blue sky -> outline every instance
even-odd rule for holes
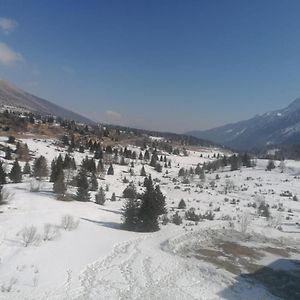
[[[218,0],[178,1],[174,0],[102,1],[59,0],[43,1],[0,0],[0,77],[39,96],[96,120],[150,129],[182,132],[193,129],[204,129],[251,117],[256,114],[286,106],[295,98],[300,96],[300,1],[266,0]]]

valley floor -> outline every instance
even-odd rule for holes
[[[201,162],[200,152],[191,152],[189,157],[172,156],[172,168],[167,175],[157,173],[147,165],[146,172],[159,179],[161,188],[165,195],[170,218],[177,211],[184,217],[184,210],[177,209],[180,199],[184,199],[188,208],[194,207],[197,212],[203,213],[211,209],[215,215],[214,220],[195,222],[184,220],[182,225],[169,224],[160,226],[161,230],[154,233],[139,233],[121,230],[121,214],[124,201],[121,196],[125,185],[122,180],[126,167],[115,165],[115,175],[106,177],[103,184],[109,184],[108,200],[113,191],[117,196],[117,201],[106,201],[104,206],[73,201],[65,202],[56,200],[50,182],[44,182],[39,192],[30,192],[30,178],[19,184],[8,184],[4,187],[11,195],[9,203],[0,207],[0,299],[273,299],[300,299],[300,292],[296,283],[300,278],[300,202],[280,195],[287,190],[294,195],[300,195],[300,162],[287,161],[284,174],[277,169],[270,172],[265,171],[266,161],[258,161],[256,167],[232,172],[225,170],[208,174],[203,188],[198,187],[199,179],[195,178],[188,186],[171,180],[177,177],[179,166],[189,167]],[[27,140],[29,148],[39,153],[47,153],[49,162],[55,155],[55,148],[47,141]],[[257,195],[263,197],[270,206],[270,211],[273,218],[269,220],[258,216],[255,209],[248,204],[256,201]],[[34,226],[38,234],[34,242],[24,247],[24,227]],[[241,223],[246,212],[251,218],[247,231],[241,230]],[[234,182],[235,187],[225,195],[223,191],[228,179]],[[137,185],[143,178],[137,175],[131,178]],[[46,235],[47,224],[51,224],[52,236]],[[134,173],[138,174],[141,166],[136,162]],[[281,276],[285,282],[276,281]],[[217,172],[221,179],[215,180]],[[278,207],[283,207],[282,211],[278,211]],[[215,185],[209,184],[214,179]],[[69,227],[64,223],[69,220]],[[271,280],[264,280],[267,275]]]

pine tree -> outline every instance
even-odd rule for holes
[[[275,164],[273,160],[270,159],[268,162],[266,169],[268,171],[270,171],[275,168]]]
[[[108,175],[114,175],[114,170],[112,164],[111,163],[108,169],[107,174]]]
[[[136,198],[137,195],[136,188],[133,183],[134,182],[130,182],[128,186],[124,189],[123,193],[123,197],[125,198],[129,198],[133,199]]]
[[[82,167],[78,175],[77,182],[77,189],[76,198],[78,201],[82,201],[85,202],[90,201],[89,186],[87,178],[87,176],[86,172]]]
[[[27,160],[23,168],[23,174],[25,174],[30,175],[31,173],[31,169],[30,165],[28,161]]]
[[[33,167],[33,176],[40,179],[43,177],[47,177],[48,175],[48,170],[47,161],[45,157],[43,156],[38,157],[40,158],[35,159]]]
[[[148,161],[150,158],[150,154],[148,150],[146,150],[144,155],[144,159]]]
[[[146,177],[144,176],[146,176],[146,172],[144,166],[145,165],[143,165],[140,172],[140,176]]]
[[[66,186],[64,178],[64,174],[62,169],[60,169],[59,173],[58,173],[55,181],[53,185],[53,189],[54,193],[58,194],[59,195],[63,198],[67,189]]]
[[[4,184],[6,184],[6,174],[3,167],[3,163],[1,161],[0,163],[0,186]]]
[[[111,197],[111,201],[114,201],[112,202],[116,201],[116,196],[114,191]]]
[[[93,173],[91,177],[90,186],[90,190],[93,191],[97,191],[98,187],[98,181],[96,175]]]
[[[97,170],[98,175],[100,173],[103,173],[105,169],[104,170],[104,166],[102,161],[101,158],[98,162],[96,172]]]
[[[155,167],[158,160],[157,154],[155,153],[154,153],[151,158],[150,164],[149,165],[153,167]]]
[[[139,214],[140,230],[146,232],[151,232],[159,230],[158,219],[159,215],[165,213],[165,198],[162,194],[159,187],[154,188],[153,183],[151,177],[149,177],[146,186],[146,190],[141,196],[141,205],[139,210]]]
[[[10,180],[14,183],[20,183],[22,180],[22,173],[21,168],[19,164],[17,158],[14,162],[13,166],[9,174],[9,176]]]
[[[7,147],[5,151],[5,159],[7,160],[11,160],[12,158],[12,154],[11,156],[12,150],[10,147]]]
[[[106,200],[106,196],[104,191],[102,187],[101,186],[98,192],[95,196],[95,200],[96,204],[103,205],[104,205],[104,204]]]
[[[205,173],[203,167],[200,172],[199,179],[200,177],[201,182],[205,182]]]
[[[51,163],[51,167],[50,180],[48,181],[52,182],[55,182],[58,174],[59,172],[57,165],[57,159],[53,159]]]
[[[234,153],[230,159],[231,167],[231,171],[234,171],[239,169],[239,162],[237,157]]]
[[[123,225],[124,229],[128,230],[137,231],[139,226],[140,221],[139,218],[139,210],[140,208],[139,203],[137,199],[135,199],[127,198],[123,210]]]
[[[182,199],[181,199],[178,205],[178,209],[185,209],[186,208],[186,204],[184,200]]]

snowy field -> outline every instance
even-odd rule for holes
[[[39,192],[30,192],[30,178],[25,177],[22,183],[5,185],[5,189],[10,195],[8,204],[0,206],[0,299],[281,299],[300,299],[299,290],[291,291],[288,298],[273,291],[266,282],[248,277],[267,266],[268,270],[294,272],[298,277],[300,270],[300,201],[296,201],[300,196],[300,162],[286,160],[283,174],[278,167],[269,172],[265,171],[267,161],[258,159],[255,167],[232,171],[227,168],[206,175],[204,181],[195,175],[188,184],[183,184],[178,176],[179,168],[195,168],[197,164],[213,160],[212,156],[223,151],[216,149],[200,149],[192,152],[187,156],[166,155],[173,165],[167,172],[158,173],[152,167],[145,165],[146,173],[159,180],[159,184],[166,199],[169,220],[177,211],[184,221],[180,226],[170,223],[160,226],[161,230],[154,233],[137,233],[121,229],[123,200],[122,193],[127,184],[123,182],[124,175],[137,186],[138,191],[142,191],[143,177],[139,176],[142,165],[139,160],[135,160],[134,175],[129,175],[128,166],[114,165],[114,175],[106,175],[104,180],[98,179],[99,185],[108,188],[105,205],[101,206],[92,202],[58,201],[52,191],[52,184],[44,181]],[[51,140],[24,139],[34,156],[45,155],[50,168],[50,161],[65,150],[55,146]],[[214,215],[213,220],[190,221],[185,219],[185,212],[193,207],[196,213],[204,214],[210,210]],[[31,226],[37,229],[37,239],[25,247],[24,228]],[[261,201],[268,204],[271,218],[258,216],[257,207]],[[78,166],[87,153],[74,152]],[[178,203],[183,198],[186,204],[186,209],[178,209]],[[7,173],[11,167],[11,161],[4,162]],[[109,200],[113,192],[118,196],[115,202]],[[1,138],[0,143],[5,146],[6,138]],[[91,192],[93,202],[95,192]],[[140,149],[133,147],[139,154]],[[70,188],[75,194],[76,189]]]

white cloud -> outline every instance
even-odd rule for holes
[[[17,27],[18,23],[15,21],[11,19],[1,17],[0,20],[0,30],[5,34],[9,34]]]
[[[122,115],[119,113],[114,111],[108,110],[106,111],[105,112],[106,117],[112,121],[114,120],[115,121],[120,120],[122,119]]]
[[[0,65],[10,65],[16,62],[23,61],[23,58],[21,54],[16,52],[5,44],[5,43],[0,42]]]

